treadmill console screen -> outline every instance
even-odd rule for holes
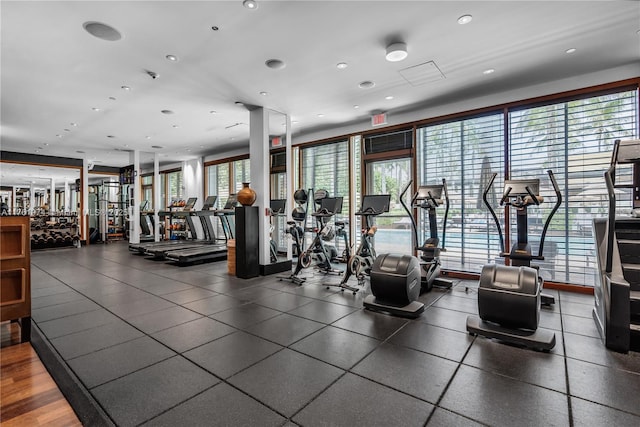
[[[215,204],[217,199],[217,196],[213,195],[215,196],[207,196],[207,198],[206,198],[202,208],[204,210],[209,210],[214,207]]]
[[[197,197],[192,197],[188,199],[184,206],[183,210],[188,211],[192,210],[197,200]]]

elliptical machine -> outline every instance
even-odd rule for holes
[[[415,248],[420,254],[422,272],[421,285],[422,291],[431,291],[433,287],[445,289],[451,289],[452,285],[452,281],[445,279],[439,277],[441,267],[440,256],[440,252],[446,250],[444,246],[446,233],[446,225],[448,217],[449,207],[449,200],[446,181],[443,177],[441,185],[430,185],[420,186],[411,201],[411,207],[426,210],[428,216],[430,237],[426,239],[422,245]],[[404,202],[404,195],[411,185],[411,180],[401,194],[400,202],[407,213],[411,221],[415,241],[417,246],[419,241],[416,222],[412,213]],[[438,236],[437,221],[437,208],[441,207],[444,203],[445,209],[442,230],[442,246],[440,246],[440,241]]]
[[[555,332],[538,328],[541,304],[553,304],[554,300],[552,296],[542,296],[543,279],[539,276],[537,268],[531,268],[531,260],[544,260],[543,250],[546,234],[552,218],[562,203],[562,196],[552,171],[547,171],[557,197],[556,203],[545,222],[540,241],[538,254],[534,255],[528,242],[527,224],[528,226],[527,207],[541,204],[544,198],[539,195],[539,179],[519,180],[505,180],[505,188],[499,204],[515,207],[517,215],[517,240],[509,253],[505,252],[503,235],[497,215],[487,200],[487,196],[497,175],[495,172],[483,194],[483,201],[490,211],[498,229],[501,249],[501,256],[511,260],[512,266],[493,265],[485,265],[481,273],[478,294],[479,317],[471,316],[467,317],[467,331],[473,335],[480,335],[547,352],[555,346]]]
[[[390,195],[364,195],[362,201],[361,210],[354,214],[363,217],[362,231],[360,243],[359,247],[353,255],[349,257],[346,270],[342,280],[339,284],[327,284],[327,289],[331,286],[338,286],[343,292],[346,288],[355,294],[359,289],[355,287],[347,285],[347,281],[352,275],[356,277],[358,281],[358,286],[362,286],[364,282],[364,276],[370,274],[371,268],[376,258],[376,254],[373,243],[373,238],[378,228],[373,224],[373,217],[389,211],[390,201]]]

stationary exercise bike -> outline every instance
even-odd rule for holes
[[[327,243],[335,238],[335,233],[330,220],[336,214],[341,213],[343,197],[327,197],[328,193],[324,190],[318,190],[314,195],[314,202],[319,205],[319,208],[311,214],[316,220],[316,225],[312,230],[315,234],[311,244],[307,248],[300,256],[303,268],[308,268],[311,264],[312,260],[316,260],[316,266],[321,272],[326,274],[331,273],[342,274],[342,270],[332,268],[331,260],[337,258],[337,250],[334,246]]]
[[[296,266],[293,273],[289,276],[279,276],[280,280],[286,279],[297,285],[301,285],[307,280],[298,276],[306,263],[303,257],[305,245],[305,236],[304,224],[306,220],[309,207],[309,195],[314,192],[310,190],[299,189],[294,192],[294,201],[296,205],[292,212],[292,221],[287,221],[288,228],[285,232],[292,236],[294,254],[297,258]]]
[[[471,316],[467,317],[467,331],[471,334],[484,336],[539,350],[550,351],[555,345],[555,333],[538,327],[541,304],[549,305],[554,303],[553,297],[542,295],[543,280],[538,273],[538,269],[531,266],[531,260],[543,260],[543,250],[546,233],[554,215],[562,203],[562,196],[552,171],[547,171],[557,197],[556,203],[546,220],[541,236],[538,254],[534,255],[528,242],[527,223],[527,208],[533,205],[537,206],[545,200],[539,194],[539,179],[519,180],[505,180],[505,186],[500,205],[515,207],[517,222],[517,240],[509,253],[505,252],[503,234],[496,214],[486,198],[497,175],[495,172],[483,194],[484,203],[489,209],[496,224],[500,240],[501,256],[511,261],[511,266],[493,265],[485,265],[481,273],[478,294],[479,317]]]
[[[327,288],[331,286],[338,286],[343,292],[345,288],[355,293],[360,289],[349,285],[346,283],[352,275],[356,277],[358,281],[358,286],[363,286],[365,275],[369,275],[376,257],[373,241],[377,228],[373,223],[373,218],[381,214],[389,211],[390,199],[390,195],[363,195],[361,210],[354,214],[363,217],[362,231],[359,248],[349,258],[345,274],[342,280],[339,284],[326,284]]]
[[[421,286],[423,291],[431,291],[433,287],[445,289],[451,289],[452,285],[451,281],[439,277],[441,267],[440,252],[446,250],[444,246],[446,233],[446,225],[448,217],[449,207],[449,201],[446,180],[442,178],[442,184],[438,185],[430,185],[420,186],[411,201],[411,207],[426,210],[428,215],[430,237],[420,246],[416,246],[416,250],[420,252],[422,272]],[[411,180],[402,192],[400,200],[411,221],[415,241],[417,245],[419,241],[416,222],[412,213],[404,202],[404,195],[411,185]],[[444,204],[445,209],[442,228],[442,246],[440,246],[440,240],[438,236],[437,221],[437,208],[442,207]]]

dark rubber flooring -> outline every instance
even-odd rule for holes
[[[453,291],[435,290],[420,297],[428,307],[419,319],[409,320],[362,310],[363,291],[356,295],[323,286],[323,281],[338,282],[339,278],[321,276],[310,269],[303,272],[310,279],[301,287],[273,276],[244,280],[228,276],[226,261],[181,267],[131,254],[124,243],[32,253],[33,320],[37,328],[112,423],[119,425],[202,426],[468,426],[479,425],[506,426],[640,426],[640,353],[619,354],[604,349],[591,316],[592,297],[555,291],[557,305],[541,313],[541,325],[556,332],[557,346],[549,353],[534,352],[466,334],[466,316],[477,313],[475,282],[456,282]]]

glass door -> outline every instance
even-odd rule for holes
[[[375,217],[375,223],[377,230],[374,238],[376,254],[390,253],[407,254],[413,254],[413,248],[411,222],[400,202],[401,193],[412,177],[411,158],[401,158],[396,159],[368,162],[366,166],[366,182],[365,195],[372,195],[387,194],[391,195],[389,212]],[[413,192],[410,188],[405,196],[405,203],[409,205]],[[361,230],[360,219],[357,215],[358,229]],[[358,211],[361,206],[357,206]]]

